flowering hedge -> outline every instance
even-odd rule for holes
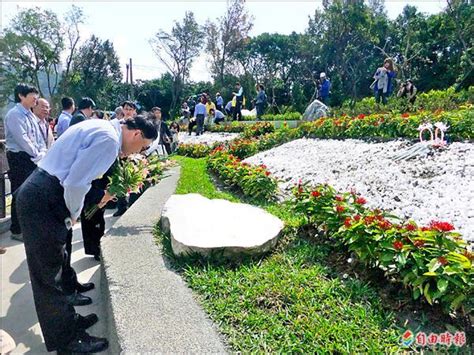
[[[333,138],[357,138],[361,139],[368,138],[416,138],[418,135],[418,127],[425,122],[429,122],[434,123],[440,121],[446,124],[450,127],[447,133],[451,140],[457,140],[474,139],[474,109],[472,105],[467,105],[457,110],[451,111],[439,111],[435,112],[421,111],[416,113],[359,115],[354,117],[344,116],[337,118],[321,118],[315,121],[305,123],[297,128],[300,132],[299,136],[328,139]]]
[[[207,129],[211,132],[226,133],[239,133],[243,132],[245,128],[249,125],[248,124],[238,121],[234,121],[229,124],[216,124],[212,125]]]
[[[466,244],[454,230],[453,226],[446,222],[433,221],[427,226],[420,227],[413,222],[402,222],[396,217],[379,210],[372,210],[365,207],[366,200],[353,191],[346,193],[338,193],[328,185],[309,186],[299,183],[293,190],[292,205],[295,211],[304,215],[307,223],[315,226],[338,243],[343,245],[356,254],[361,261],[370,266],[381,268],[389,278],[401,282],[412,291],[414,300],[422,296],[429,304],[440,303],[446,310],[455,310],[462,307],[466,314],[473,310],[474,292],[474,269],[472,264],[474,254],[466,250]]]
[[[389,97],[387,105],[377,105],[373,97],[368,97],[356,102],[354,106],[350,101],[345,102],[340,108],[332,109],[333,116],[337,117],[345,113],[354,116],[361,114],[366,114],[380,112],[396,112],[400,113],[405,112],[408,108],[411,111],[425,110],[429,111],[444,110],[455,110],[461,105],[468,103],[474,105],[474,85],[465,90],[457,92],[452,87],[445,90],[432,90],[426,93],[422,93],[418,94],[414,105],[408,105],[406,98]]]
[[[255,138],[268,133],[274,132],[275,130],[274,124],[269,122],[258,122],[258,123],[251,125],[246,125],[244,128],[243,132],[243,136],[247,138]]]
[[[247,196],[257,199],[262,199],[266,200],[270,199],[274,196],[277,189],[277,180],[273,178],[264,165],[256,166],[243,162],[237,157],[232,154],[221,145],[213,150],[207,162],[208,168],[216,174],[227,184],[233,187],[238,187]]]
[[[208,156],[211,151],[212,151],[212,147],[208,146],[209,145],[198,143],[200,144],[180,144],[177,149],[176,153],[179,155],[191,157],[196,158],[200,158]]]

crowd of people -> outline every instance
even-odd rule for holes
[[[161,110],[157,106],[148,114],[137,115],[135,103],[126,100],[114,113],[110,120],[106,119],[107,113],[95,110],[95,102],[89,98],[82,98],[77,106],[72,98],[65,97],[61,100],[62,110],[55,125],[48,122],[50,106],[47,100],[39,97],[38,89],[28,84],[18,84],[14,91],[15,106],[6,114],[4,121],[6,154],[9,167],[8,173],[13,195],[11,210],[11,238],[24,242],[26,256],[37,314],[48,351],[87,353],[103,351],[108,347],[108,339],[91,336],[85,331],[99,320],[96,314],[83,316],[75,312],[74,306],[90,304],[92,299],[82,294],[94,288],[94,283],[80,283],[71,265],[72,227],[80,218],[86,253],[100,260],[100,242],[105,226],[102,209],[115,198],[107,190],[108,177],[118,159],[139,153],[146,155],[154,154],[160,146],[170,152],[173,133],[161,119]],[[102,211],[89,220],[83,215],[86,207],[96,203]]]

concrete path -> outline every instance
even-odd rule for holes
[[[0,235],[0,246],[6,247],[7,253],[0,255],[1,282],[0,289],[1,298],[0,321],[0,328],[9,333],[15,341],[17,346],[13,353],[18,354],[28,353],[33,354],[47,353],[35,310],[23,243],[11,239],[9,232]],[[99,322],[88,330],[89,334],[96,336],[106,337],[105,304],[107,300],[103,299],[104,293],[101,289],[101,281],[100,262],[95,261],[93,257],[84,254],[81,229],[79,223],[74,226],[72,250],[72,266],[77,271],[79,282],[95,282],[96,288],[84,294],[93,298],[93,303],[88,306],[76,307],[76,311],[83,315],[95,313],[99,316]],[[105,210],[106,231],[118,220],[112,215],[115,210]]]

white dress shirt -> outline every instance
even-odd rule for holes
[[[92,180],[99,178],[108,170],[118,156],[121,147],[122,137],[122,129],[119,120],[106,121],[102,120],[88,120],[79,124],[69,127],[54,144],[38,166],[53,176],[57,177],[64,189],[64,197],[65,203],[73,219],[77,219],[82,211],[85,196],[90,189]]]

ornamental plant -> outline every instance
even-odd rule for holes
[[[196,158],[200,158],[208,156],[212,149],[211,147],[205,144],[180,144],[177,149],[177,154],[180,155]]]
[[[247,196],[260,200],[265,200],[272,199],[278,187],[277,181],[271,174],[264,165],[254,166],[244,162],[234,155],[229,153],[222,145],[213,150],[207,162],[208,169],[215,173],[221,178],[223,182],[231,186],[239,189]]]
[[[388,277],[402,283],[411,290],[414,300],[422,297],[430,304],[439,303],[447,310],[455,310],[461,308],[466,314],[472,310],[474,295],[474,281],[473,254],[466,249],[466,244],[454,230],[454,226],[447,222],[433,221],[428,226],[419,226],[413,221],[402,221],[395,216],[382,211],[365,208],[366,200],[354,192],[338,193],[329,185],[320,185],[313,187],[299,183],[293,190],[293,209],[303,215],[307,223],[316,227],[338,243],[357,255],[360,260],[369,266],[382,269]]]
[[[246,125],[243,132],[243,137],[248,138],[255,138],[263,135],[269,133],[274,132],[275,130],[274,124],[269,122],[259,122],[253,125]]]

